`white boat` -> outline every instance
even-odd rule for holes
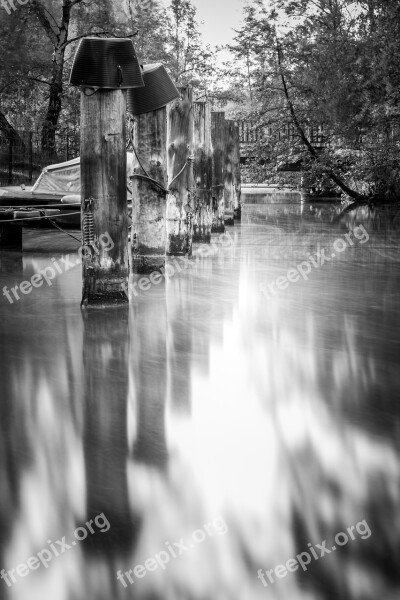
[[[48,166],[43,169],[42,172],[32,188],[32,195],[36,195],[51,194],[55,196],[80,195],[81,190],[80,171],[80,156],[75,159],[65,162]],[[130,175],[133,173],[134,158],[134,154],[127,151],[127,171],[128,183]]]
[[[51,203],[74,204],[80,205],[81,204],[80,156],[72,160],[51,165],[44,167],[37,180],[32,187],[24,186],[11,186],[0,189],[0,205],[15,203],[29,205],[34,206],[39,201],[55,201]],[[60,217],[55,220],[63,225],[80,226],[80,215],[69,215],[68,211],[61,209]],[[130,187],[130,176],[133,172],[134,164],[134,154],[131,152],[127,152],[127,182],[128,190]]]

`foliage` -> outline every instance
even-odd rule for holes
[[[9,15],[4,12],[0,25],[0,49],[2,53],[0,72],[0,115],[17,129],[41,130],[41,145],[49,160],[57,158],[57,136],[64,133],[77,133],[79,129],[79,92],[67,83],[78,40],[87,35],[133,37],[139,59],[143,63],[162,62],[170,71],[179,85],[193,83],[200,91],[207,88],[215,75],[213,52],[203,44],[196,19],[196,12],[189,0],[173,0],[166,9],[159,0],[126,0],[117,4],[109,0],[31,0],[28,4],[20,7]]]
[[[400,78],[397,66],[400,56],[400,6],[396,0],[351,1],[347,0],[280,0],[276,2],[254,0],[244,11],[244,21],[232,47],[238,61],[237,80],[245,89],[237,116],[251,120],[264,135],[260,136],[249,171],[257,179],[279,179],[281,166],[295,163],[318,179],[329,177],[333,184],[355,198],[366,197],[392,198],[400,194],[399,159],[399,106]],[[325,139],[312,139],[311,131],[317,127]]]

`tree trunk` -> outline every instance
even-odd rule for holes
[[[61,99],[63,91],[62,75],[63,73],[63,58],[61,65],[56,65],[57,68],[53,70],[52,80],[50,86],[50,96],[46,116],[42,127],[41,142],[42,150],[48,158],[54,160],[57,158],[56,138],[56,131],[62,106]]]
[[[62,106],[63,82],[63,75],[65,55],[65,50],[68,40],[70,17],[73,6],[81,2],[81,0],[62,0],[62,15],[61,24],[58,26],[54,18],[50,22],[48,18],[48,12],[44,5],[38,0],[31,0],[31,7],[41,25],[44,29],[54,48],[52,58],[53,64],[50,82],[50,96],[46,114],[42,128],[41,143],[42,151],[46,154],[49,159],[55,159],[57,155],[56,148],[56,131]]]
[[[18,141],[22,143],[22,141],[17,132],[14,128],[8,121],[4,114],[0,111],[0,131],[5,133],[6,138],[9,140]]]
[[[310,154],[313,160],[319,161],[318,153],[307,137],[304,130],[299,121],[296,114],[293,103],[290,97],[282,64],[281,49],[278,43],[277,50],[278,64],[283,90],[289,111],[294,125],[299,134],[301,140]],[[333,172],[330,168],[326,167],[323,172],[343,191],[349,196],[358,201],[366,201],[367,197],[353,190],[339,177]]]

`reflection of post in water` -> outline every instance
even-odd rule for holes
[[[7,564],[6,551],[6,546],[11,537],[15,523],[19,515],[20,505],[20,482],[22,472],[27,469],[32,451],[29,442],[29,435],[27,429],[28,420],[24,411],[24,406],[15,398],[14,383],[14,377],[19,375],[16,370],[10,364],[11,368],[4,370],[2,380],[2,396],[0,404],[0,478],[1,482],[0,491],[0,554],[1,568]],[[9,351],[0,345],[0,359],[2,365],[7,365],[9,357],[5,356]],[[2,580],[0,586],[5,585]],[[4,597],[0,593],[0,598]]]
[[[7,283],[9,288],[18,283],[23,279],[23,257],[22,253],[3,252],[3,250],[0,255],[0,273],[9,276],[11,282]],[[15,302],[15,299],[12,295],[11,297]],[[4,298],[1,299],[4,301]]]
[[[192,329],[187,325],[190,321],[190,317],[188,313],[190,305],[186,301],[190,293],[189,291],[192,284],[190,277],[172,279],[170,285],[175,287],[175,292],[168,297],[168,316],[170,331],[168,348],[169,376],[169,391],[170,401],[172,408],[180,413],[191,414],[191,372],[190,374],[192,351]]]
[[[0,556],[1,568],[6,564],[5,549],[11,537],[17,516],[20,510],[20,487],[22,474],[32,462],[33,450],[31,446],[32,432],[35,425],[27,408],[26,397],[28,384],[30,393],[34,399],[39,384],[39,375],[47,365],[46,359],[43,363],[44,350],[40,346],[40,333],[29,338],[22,351],[18,344],[25,325],[24,320],[25,316],[23,303],[18,301],[23,295],[15,289],[24,279],[23,253],[2,251],[0,255],[0,274],[3,275],[2,295],[0,299],[2,314],[2,326],[0,330],[1,395],[0,406]],[[8,321],[14,323],[12,331],[3,326]],[[13,287],[17,294],[17,298],[11,291]],[[1,587],[5,583],[0,581]]]
[[[166,377],[167,358],[166,353],[166,330],[167,332],[165,293],[161,288],[156,291],[154,287],[152,293],[141,299],[132,307],[130,317],[131,348],[130,355],[130,364],[133,371],[137,410],[137,434],[134,446],[134,459],[139,462],[162,468],[167,464],[167,451],[165,425]]]
[[[88,541],[92,549],[113,552],[131,547],[138,529],[132,519],[129,507],[127,483],[127,463],[128,451],[127,428],[128,366],[128,308],[122,307],[108,311],[90,311],[84,314],[84,344],[83,351],[85,398],[84,451],[85,457],[87,496],[87,518],[91,519],[103,512],[112,526],[106,535],[89,536]]]

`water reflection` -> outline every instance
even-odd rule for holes
[[[167,449],[165,429],[165,410],[167,387],[167,314],[165,294],[165,289],[160,289],[150,296],[143,295],[133,304],[130,317],[130,361],[132,389],[135,399],[136,410],[135,431],[135,439],[133,449],[133,458],[137,462],[164,469],[167,461]]]
[[[22,600],[133,599],[203,599],[284,598],[308,600],[397,598],[399,591],[399,413],[397,404],[400,382],[397,365],[400,322],[398,287],[398,218],[392,210],[385,221],[370,212],[338,219],[334,208],[305,210],[254,205],[243,212],[243,224],[229,231],[233,244],[227,247],[216,238],[217,251],[134,298],[129,310],[80,313],[80,273],[78,269],[56,280],[52,286],[11,305],[3,297],[0,346],[2,393],[0,408],[0,526],[2,544],[0,568],[13,569],[56,539],[72,538],[74,530],[102,512],[110,522],[110,531],[92,534],[50,564],[9,585],[0,579],[0,597]],[[273,281],[310,253],[327,246],[362,221],[371,236],[366,245],[349,248],[340,257],[268,299],[260,290],[260,283]],[[257,577],[257,569],[273,569],[313,545],[326,541],[364,519],[369,523],[371,538],[353,540],[335,552],[264,587]],[[132,570],[182,538],[190,543],[193,533],[220,516],[230,529],[223,536],[216,532],[183,554],[139,578]],[[5,257],[0,264],[0,286],[29,278],[47,257]],[[124,587],[116,577],[116,571],[131,572],[135,582]]]
[[[192,334],[192,329],[187,323],[193,320],[193,308],[187,299],[194,293],[189,287],[192,281],[186,278],[177,278],[168,285],[169,292],[166,298],[166,302],[168,314],[168,351],[169,363],[168,368],[170,384],[169,397],[170,405],[178,412],[191,414],[191,375],[190,371],[193,351]]]
[[[127,423],[127,410],[129,375],[128,364],[129,333],[128,322],[129,311],[124,309],[111,312],[93,311],[83,313],[84,325],[83,363],[84,377],[84,426],[83,430],[85,471],[86,475],[86,518],[90,519],[104,512],[113,525],[106,536],[90,536],[88,544],[96,553],[103,551],[109,553],[113,549],[117,552],[130,547],[135,536],[137,528],[136,520],[131,515],[128,498],[127,471],[128,438]]]

